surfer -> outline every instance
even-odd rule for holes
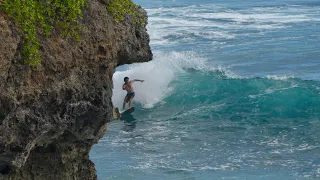
[[[123,84],[122,88],[127,91],[127,94],[124,99],[123,106],[123,110],[125,110],[126,103],[130,102],[129,103],[129,110],[132,106],[132,101],[135,95],[134,90],[132,86],[132,82],[133,83],[137,81],[144,82],[144,80],[139,80],[137,79],[129,81],[129,78],[127,77],[125,77],[124,80],[125,83]]]

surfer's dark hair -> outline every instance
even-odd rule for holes
[[[128,76],[127,78],[126,76],[124,79],[124,83],[126,80],[129,80]]]

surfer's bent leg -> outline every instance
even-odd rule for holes
[[[123,110],[125,110],[125,108],[126,102],[124,100],[123,105]]]
[[[126,95],[126,97],[124,99],[123,106],[123,110],[125,110],[125,108],[127,101],[128,95]]]
[[[129,105],[129,110],[132,106],[133,96],[130,100]]]
[[[133,92],[129,95],[131,96],[130,99],[129,106],[129,110],[132,106],[132,102],[135,95],[135,93]]]

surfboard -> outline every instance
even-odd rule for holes
[[[113,111],[113,115],[115,120],[116,120],[120,119],[121,115],[124,115],[133,113],[135,109],[136,108],[132,107],[120,113],[119,108],[114,108]]]
[[[130,108],[126,110],[119,114],[122,115],[129,114],[133,112],[134,112],[135,108],[133,107]]]

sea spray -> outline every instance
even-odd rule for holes
[[[115,106],[121,107],[125,96],[126,92],[122,90],[122,86],[124,77],[128,77],[132,80],[135,79],[139,79],[146,80],[142,83],[138,82],[134,83],[134,87],[136,95],[133,102],[137,102],[141,104],[146,108],[151,108],[157,103],[162,101],[173,89],[172,85],[170,85],[171,81],[179,74],[183,73],[187,69],[194,69],[204,71],[207,69],[206,64],[206,59],[201,57],[197,55],[193,52],[168,52],[155,55],[154,60],[150,62],[146,63],[139,64],[135,64],[131,66],[125,71],[118,71],[114,74],[113,79],[114,84],[113,95],[112,99]]]

